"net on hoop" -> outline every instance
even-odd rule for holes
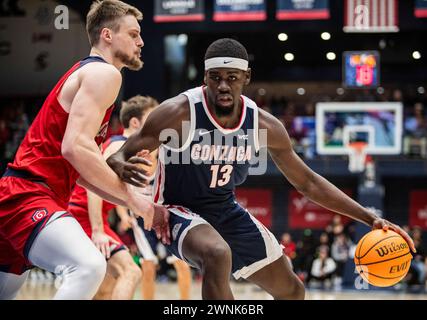
[[[365,169],[365,159],[366,159],[368,143],[364,142],[352,142],[348,144],[349,150],[349,164],[348,168],[350,172],[354,173],[363,172]]]

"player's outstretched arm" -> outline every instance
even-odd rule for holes
[[[190,114],[187,97],[180,95],[162,103],[154,110],[150,114],[141,130],[129,137],[123,146],[114,154],[107,159],[108,164],[122,180],[130,184],[140,187],[146,183],[146,171],[139,164],[146,162],[143,157],[138,156],[138,153],[145,149],[151,152],[156,149],[163,143],[174,143],[179,145],[180,141],[170,141],[166,138],[169,137],[173,140],[179,140],[181,136],[182,126],[182,122],[190,119]],[[175,133],[171,135],[166,132]]]
[[[398,226],[384,219],[382,219],[356,202],[324,178],[309,168],[299,157],[294,151],[288,134],[282,123],[276,118],[270,114],[260,109],[259,122],[259,128],[267,130],[267,146],[270,154],[277,167],[297,190],[314,202],[337,213],[342,214],[368,225],[375,229],[382,228],[390,228],[403,236],[414,252],[415,248],[413,241],[405,231]]]

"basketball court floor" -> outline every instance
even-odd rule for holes
[[[412,294],[397,292],[362,290],[326,291],[314,290],[307,290],[306,297],[307,300],[427,300],[427,294]],[[48,283],[43,283],[27,280],[16,298],[19,300],[43,300],[52,298],[56,291],[55,286],[52,282]],[[237,300],[272,300],[270,296],[252,284],[244,283],[238,283],[232,282],[232,289]],[[157,283],[155,300],[175,300],[179,299],[179,294],[177,284],[173,282]],[[191,300],[201,300],[201,282],[193,282],[191,290]],[[138,287],[134,299],[141,300],[141,294]]]

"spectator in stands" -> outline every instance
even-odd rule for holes
[[[405,278],[406,282],[409,287],[408,289],[412,291],[419,291],[425,289],[426,277],[426,251],[424,248],[422,240],[422,230],[418,227],[414,227],[411,232],[417,252],[413,256],[413,258],[407,277]]]
[[[403,102],[404,98],[403,99],[403,94],[402,90],[397,88],[392,91],[390,101],[395,102]]]
[[[334,260],[329,257],[329,249],[325,246],[320,246],[318,252],[318,256],[313,262],[311,270],[311,276],[313,280],[320,283],[322,289],[331,287],[331,279],[336,269],[336,264]]]
[[[331,247],[332,241],[333,239],[330,238],[327,232],[323,232],[320,234],[318,248],[322,246],[325,246],[329,248]]]
[[[331,255],[332,259],[336,262],[336,270],[334,282],[336,287],[341,287],[342,280],[344,275],[345,267],[350,255],[350,248],[354,245],[347,237],[344,233],[336,235],[331,247]]]
[[[291,234],[287,232],[284,232],[281,238],[281,244],[284,248],[283,249],[284,254],[291,259],[291,261],[295,259],[296,257],[296,245],[292,238]]]
[[[335,236],[340,234],[344,232],[344,224],[342,223],[342,219],[341,215],[335,214],[330,224],[326,227],[326,231],[329,236],[330,241],[333,242],[335,238]]]
[[[297,241],[296,252],[296,257],[293,262],[295,271],[298,275],[302,281],[308,281],[310,277],[310,272],[313,259],[316,252],[316,242],[313,236],[311,229],[305,229],[301,238]]]
[[[405,135],[403,141],[403,150],[404,154],[414,155],[418,155],[423,158],[427,158],[427,120],[424,111],[424,107],[422,103],[418,102],[414,104],[413,111],[413,115],[408,117],[405,121]]]

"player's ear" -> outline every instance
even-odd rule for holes
[[[140,123],[140,122],[137,117],[132,117],[129,121],[130,126],[135,128],[139,127]]]
[[[107,28],[103,28],[101,31],[101,38],[103,38],[107,43],[111,43],[112,41],[112,33],[111,29]]]
[[[247,68],[249,69],[245,72],[246,79],[245,80],[245,85],[248,85],[250,83],[251,79],[251,68]]]

